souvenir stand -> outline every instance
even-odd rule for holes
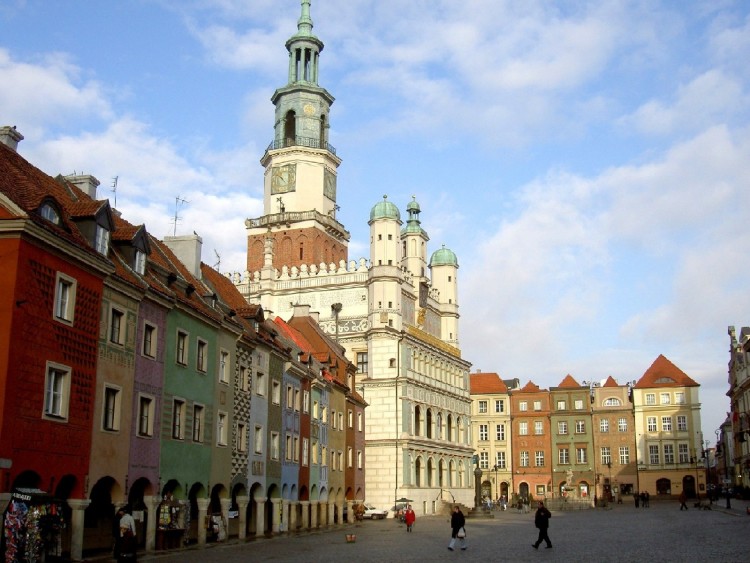
[[[2,561],[6,563],[36,563],[62,560],[62,543],[61,530],[65,527],[61,502],[53,498],[45,492],[37,489],[18,488],[13,491],[8,506],[3,515],[3,523],[2,538],[0,542],[0,551],[3,555]]]
[[[158,522],[157,520],[156,541],[155,549],[160,550],[180,548],[185,539],[185,535],[189,522],[189,505],[177,500],[173,499],[171,495],[167,493],[164,497],[157,510]]]

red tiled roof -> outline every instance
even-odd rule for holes
[[[497,373],[470,373],[470,394],[486,394],[507,393],[508,389],[506,385]]]
[[[699,384],[692,379],[665,357],[660,354],[658,357],[646,371],[636,384],[634,388],[682,387],[699,386]]]
[[[569,373],[561,382],[558,387],[561,388],[580,388],[581,386]]]
[[[516,393],[526,393],[541,392],[542,390],[537,385],[532,382],[534,381],[529,381],[524,387],[518,390],[515,390]]]
[[[605,382],[602,387],[619,387],[619,386],[614,378],[610,375]]]

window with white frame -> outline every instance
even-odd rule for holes
[[[337,430],[337,422],[336,411],[332,409],[331,412],[331,425],[333,430]]]
[[[545,463],[545,459],[544,452],[539,450],[535,452],[535,466],[538,467],[544,467]]]
[[[576,448],[576,461],[578,464],[582,464],[587,463],[587,448],[583,447],[580,447]]]
[[[495,413],[504,413],[505,411],[504,404],[504,400],[495,400]]]
[[[110,342],[117,344],[123,344],[124,340],[125,323],[124,322],[124,312],[113,307],[110,311],[110,322],[109,324]]]
[[[293,461],[295,462],[299,462],[299,437],[297,436],[293,436],[292,446],[293,448]]]
[[[557,410],[566,410],[566,401],[564,400],[558,400],[557,403]]]
[[[576,399],[574,402],[574,406],[575,410],[582,410],[584,407],[584,403],[582,399]]]
[[[521,451],[520,454],[520,466],[523,467],[529,467],[529,452],[527,451]]]
[[[266,396],[266,379],[264,374],[260,372],[256,372],[255,377],[255,393],[260,396]]]
[[[675,392],[675,403],[678,404],[685,404],[685,393],[683,392]]]
[[[658,445],[648,445],[649,453],[649,463],[652,465],[657,465],[660,463],[659,459],[659,449]]]
[[[291,410],[292,408],[293,410],[294,401],[293,386],[291,385],[287,385],[286,392],[286,408]]]
[[[196,403],[193,408],[193,441],[197,443],[202,443],[204,440],[204,432],[205,410],[203,406]]]
[[[495,466],[498,469],[505,469],[506,467],[506,452],[504,451],[497,451],[496,453]]]
[[[225,412],[219,411],[217,417],[217,445],[222,446],[226,446],[227,444],[228,414]]]
[[[179,440],[184,439],[185,423],[185,401],[180,399],[174,399],[173,403],[172,420],[172,438]]]
[[[271,459],[278,460],[280,456],[280,436],[278,432],[271,432],[270,439],[271,443],[270,448]]]
[[[482,441],[486,441],[489,439],[488,424],[479,424],[479,440]]]
[[[300,398],[301,396],[299,388],[295,387],[294,390],[294,394],[293,407],[295,411],[299,412],[300,410]]]
[[[618,431],[621,432],[627,432],[628,430],[628,425],[627,420],[625,417],[621,417],[619,418],[618,419]]]
[[[612,397],[605,399],[602,405],[606,407],[621,406],[621,400],[617,398]]]
[[[155,401],[153,396],[140,394],[138,402],[138,436],[145,437],[149,437],[153,436],[154,415]]]
[[[558,434],[561,435],[567,435],[568,433],[568,425],[567,421],[558,421]]]
[[[142,355],[151,358],[155,358],[157,349],[157,327],[145,321],[143,329]]]
[[[533,402],[534,411],[541,411],[542,409],[542,402],[538,400]]]
[[[543,421],[535,421],[534,424],[534,434],[537,435],[543,435],[544,433],[543,425]]]
[[[337,452],[338,463],[338,467],[339,471],[343,471],[344,469],[344,456],[343,451],[338,451],[340,452]]]
[[[680,431],[687,431],[687,416],[685,415],[677,415],[677,430]]]
[[[313,401],[312,418],[317,420],[318,418],[319,410],[319,406],[318,401]]]
[[[357,469],[361,470],[362,468],[363,470],[363,453],[361,450],[357,450]]]
[[[528,406],[527,401],[520,401],[519,404],[519,411],[523,412],[528,410]]]
[[[496,427],[496,438],[494,438],[498,441],[505,441],[506,437],[505,432],[505,425],[503,424],[497,424]]]
[[[611,450],[609,446],[605,446],[600,448],[600,454],[601,464],[604,465],[611,464],[612,459],[611,458]]]
[[[353,412],[350,408],[347,413],[348,417],[348,420],[347,424],[348,428],[353,428],[354,426],[354,421]]]
[[[489,456],[488,452],[484,451],[479,453],[479,467],[482,469],[488,469],[489,467]]]
[[[247,443],[248,437],[247,432],[247,428],[246,424],[239,422],[237,425],[237,442],[236,447],[238,452],[243,453],[247,451]]]
[[[287,461],[291,461],[293,457],[292,437],[290,434],[286,434],[285,441],[285,458]]]
[[[263,426],[256,425],[254,429],[254,454],[263,454]]]
[[[308,390],[303,390],[302,405],[302,412],[307,413],[309,413],[310,407],[310,394]]]
[[[672,430],[672,419],[670,416],[666,416],[661,418],[662,427],[662,431],[667,432],[671,432]]]
[[[201,372],[207,372],[207,361],[208,343],[200,338],[197,341],[196,369]]]
[[[347,451],[347,467],[352,469],[354,460],[353,459],[353,448],[348,446]]]
[[[96,225],[95,244],[95,248],[98,253],[105,256],[108,254],[110,234],[109,230],[100,225]]]
[[[186,332],[178,330],[177,334],[176,343],[176,363],[183,365],[187,365],[188,341],[188,335]]]
[[[68,416],[70,395],[71,371],[70,368],[59,364],[47,363],[45,383],[44,417],[57,420],[67,420]]]
[[[146,253],[138,249],[135,250],[134,265],[134,269],[138,274],[142,275],[145,273],[146,261]]]
[[[363,430],[363,417],[361,412],[360,412],[358,413],[357,414],[357,430],[360,432],[364,431]]]
[[[609,420],[605,418],[601,418],[603,419],[600,419],[600,432],[603,433],[608,433],[609,431]]]
[[[281,387],[280,383],[276,380],[272,380],[272,387],[271,400],[274,405],[280,405],[280,393]]]
[[[106,431],[118,431],[120,427],[121,395],[121,390],[116,387],[105,385],[104,390],[104,396],[102,428]]]
[[[583,420],[576,420],[576,431],[575,429],[576,434],[582,434],[586,432],[585,427],[585,421]]]
[[[687,443],[678,443],[678,455],[679,463],[684,464],[689,463],[689,448]]]
[[[488,401],[484,400],[480,400],[479,402],[478,400],[478,411],[480,414],[484,414],[488,412]]]
[[[328,420],[328,410],[326,406],[322,405],[321,406],[321,421],[323,424],[327,424]]]
[[[359,373],[368,374],[368,352],[357,352],[356,354],[357,372]]]
[[[674,448],[673,444],[663,444],[664,464],[673,464],[675,460],[674,459]]]
[[[657,432],[657,419],[654,415],[653,417],[647,417],[647,431],[650,432]]]
[[[671,397],[669,392],[662,392],[664,393],[660,393],[660,401],[662,405],[666,405],[671,404]]]
[[[646,393],[645,397],[645,401],[646,405],[655,405],[656,403],[656,397],[654,393]]]
[[[523,436],[528,435],[528,422],[524,421],[520,422],[519,423],[519,435]]]
[[[558,458],[559,464],[570,464],[569,448],[560,448],[558,451]]]
[[[339,430],[343,430],[345,429],[344,424],[344,417],[343,412],[339,412],[337,413],[338,421],[338,426]]]
[[[62,321],[68,324],[73,324],[74,320],[75,302],[76,291],[77,285],[76,280],[59,272],[58,271],[56,279],[54,314],[55,319]]]
[[[219,359],[219,379],[220,383],[228,384],[230,380],[229,371],[230,373],[230,355],[228,351],[224,350],[220,350]]]
[[[621,465],[626,465],[630,463],[630,459],[629,446],[619,446],[619,457]]]
[[[301,463],[303,466],[307,466],[309,462],[309,442],[308,438],[302,437],[302,450]]]
[[[60,225],[61,220],[60,215],[55,205],[50,202],[46,202],[39,208],[40,215],[45,219],[56,225]]]

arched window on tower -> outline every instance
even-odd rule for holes
[[[295,112],[291,110],[287,112],[284,125],[285,129],[284,132],[285,146],[293,146],[296,142],[296,116]]]
[[[327,133],[326,116],[321,114],[320,121],[319,142],[321,148],[327,149]]]

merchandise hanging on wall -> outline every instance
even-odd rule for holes
[[[61,531],[65,526],[62,511],[61,502],[54,499],[44,491],[24,488],[14,490],[7,508],[3,515],[3,530],[0,551],[5,562],[14,562],[35,563],[43,561],[54,561],[62,558],[62,542]]]

